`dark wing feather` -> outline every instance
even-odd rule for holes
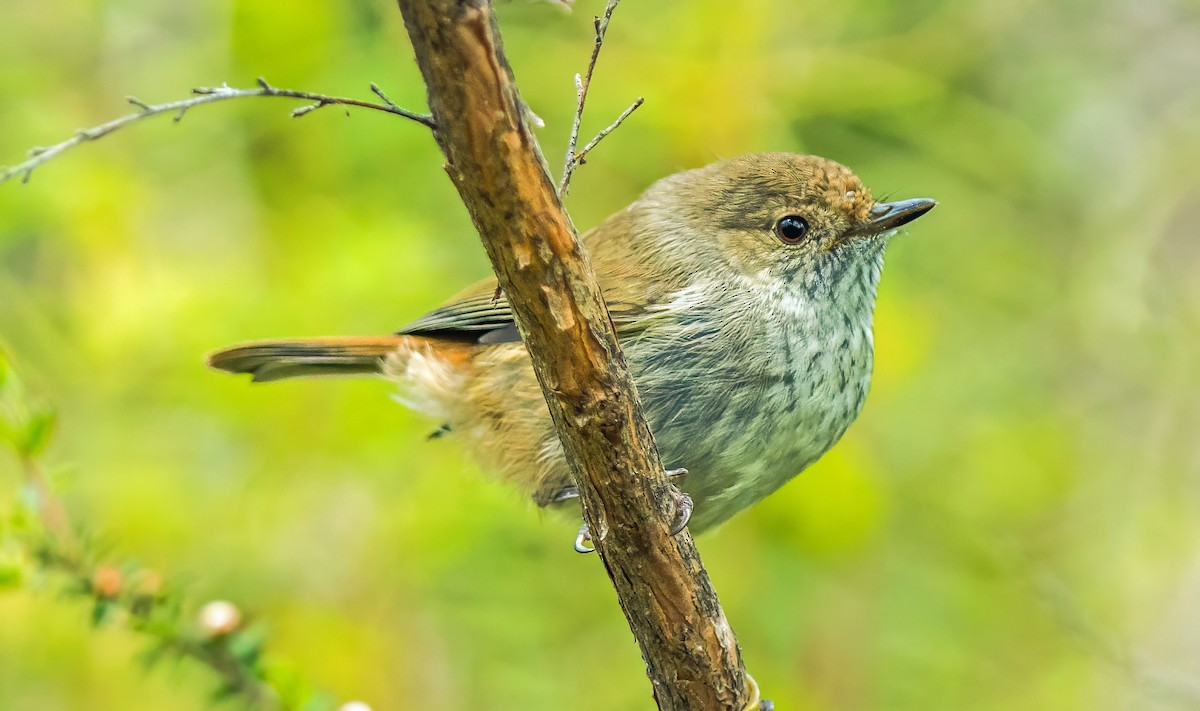
[[[397,335],[416,335],[474,342],[515,342],[521,339],[517,336],[511,308],[503,295],[495,299],[490,295],[471,296],[447,304],[426,314],[398,331]],[[495,332],[512,330],[511,338],[504,340],[483,340]]]
[[[397,331],[397,335],[415,335],[476,343],[486,345],[521,341],[510,306],[504,294],[495,299],[493,292],[487,294],[466,296],[433,310]],[[609,308],[614,324],[622,334],[635,331],[638,315],[642,312],[631,304],[610,303]]]

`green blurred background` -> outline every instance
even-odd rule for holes
[[[852,166],[878,194],[936,197],[942,205],[893,246],[880,293],[875,386],[863,416],[833,453],[770,499],[699,542],[751,670],[780,709],[1200,709],[1200,4],[1194,0],[1008,0],[628,2],[618,9],[598,72],[583,133],[595,132],[640,94],[648,101],[577,173],[568,206],[582,228],[624,205],[658,176],[748,151],[814,151]],[[204,352],[242,338],[391,331],[489,270],[428,132],[399,118],[330,108],[293,121],[286,100],[256,99],[193,110],[181,124],[151,120],[45,165],[27,186],[0,186],[0,340],[35,392],[60,410],[60,434],[49,456],[71,513],[119,552],[187,583],[195,599],[230,598],[271,629],[273,648],[314,684],[381,709],[638,709],[652,706],[636,649],[598,560],[571,552],[574,523],[548,516],[482,476],[450,440],[426,442],[431,425],[392,402],[384,382],[295,382],[260,388],[204,369]],[[0,1],[0,164],[128,110],[126,94],[151,102],[183,98],[191,87],[266,78],[278,86],[365,97],[375,80],[400,104],[420,110],[424,96],[397,10],[388,0],[175,3],[158,0]],[[66,602],[49,585],[0,592],[0,710],[205,708],[211,678],[190,665],[144,673],[132,661],[142,641],[118,628],[90,631],[86,605]],[[540,135],[552,166],[560,166],[575,96],[571,76],[585,64],[600,0],[581,1],[573,15],[545,3],[509,2],[499,8],[508,52],[529,105],[547,122]],[[11,506],[20,475],[12,458],[0,459],[0,503]]]

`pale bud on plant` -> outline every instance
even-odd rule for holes
[[[217,600],[205,604],[201,609],[198,616],[198,620],[201,631],[211,636],[215,636],[228,634],[236,630],[241,622],[241,613],[235,605],[227,601]]]

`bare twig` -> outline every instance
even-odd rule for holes
[[[558,190],[559,198],[566,196],[575,168],[583,163],[583,156],[606,135],[620,125],[629,114],[644,102],[641,97],[609,127],[603,131],[586,146],[583,151],[576,152],[587,95],[598,58],[611,17],[620,0],[608,0],[603,16],[594,17],[595,41],[588,65],[583,75],[575,74],[575,80],[577,99],[577,105],[569,139],[565,165]]]
[[[398,106],[389,99],[372,83],[371,90],[385,102],[381,104],[350,98],[336,97],[310,92],[276,88],[259,77],[257,88],[237,89],[224,84],[218,87],[202,87],[193,89],[194,98],[159,104],[148,104],[134,97],[126,97],[129,103],[139,108],[139,112],[127,115],[88,129],[79,130],[73,137],[49,147],[37,147],[29,150],[29,159],[12,167],[0,168],[0,184],[20,175],[22,182],[28,182],[34,170],[58,155],[85,142],[96,140],[134,122],[164,113],[176,113],[174,121],[179,122],[190,108],[208,103],[247,97],[277,97],[309,101],[314,103],[294,109],[292,117],[300,117],[325,106],[340,105],[376,110],[410,119],[432,129],[434,124],[431,116],[409,111]]]
[[[617,128],[637,109],[644,103],[644,97],[638,97],[626,110],[621,113],[613,123],[601,131],[575,155],[572,162],[576,165],[582,165],[586,163],[586,155],[599,144],[602,139]]]

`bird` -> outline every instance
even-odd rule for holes
[[[664,465],[690,505],[683,521],[694,534],[713,528],[765,498],[815,462],[841,439],[864,407],[873,368],[873,313],[886,247],[901,227],[930,211],[938,203],[928,197],[881,203],[849,168],[820,156],[772,152],[743,155],[667,176],[581,237],[606,303]],[[539,507],[566,508],[579,496],[509,305],[494,277],[481,280],[389,336],[273,339],[239,344],[210,354],[209,366],[264,382],[311,376],[376,376],[395,383],[398,401],[440,423],[436,435],[456,438],[490,471],[524,491]],[[576,549],[586,553],[586,525],[576,540]]]

